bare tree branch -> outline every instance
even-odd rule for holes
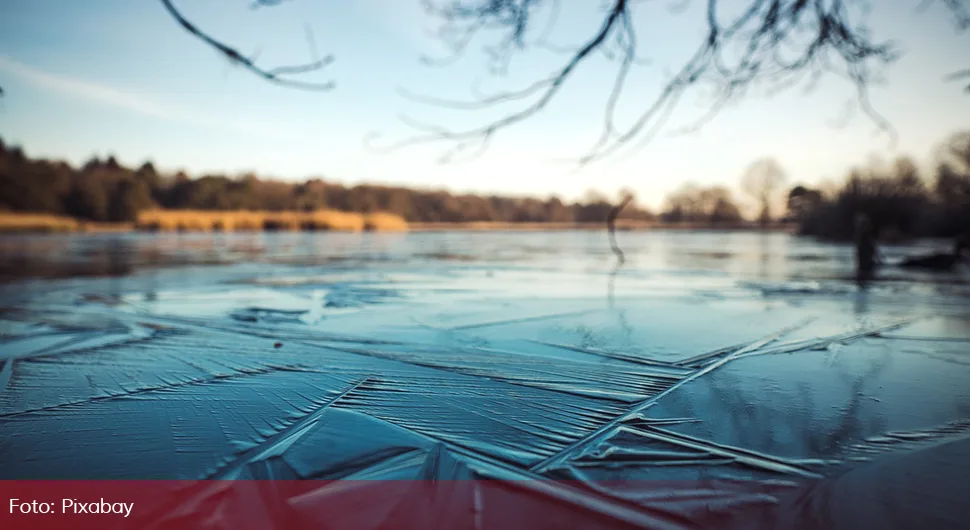
[[[616,241],[615,232],[615,223],[621,212],[634,198],[633,193],[626,193],[619,204],[612,208],[607,217],[607,226],[609,242],[612,250],[617,259],[616,263],[610,274],[608,285],[607,297],[609,306],[614,307],[615,280],[619,271],[626,262],[626,258],[624,253]]]
[[[286,0],[255,0],[251,8],[256,9],[262,7],[268,7],[277,6],[283,3]]]
[[[941,0],[945,7],[953,17],[956,29],[959,33],[970,29],[970,8],[965,0]],[[963,82],[962,80],[967,80],[966,92],[970,93],[970,69],[965,69],[947,75],[944,80],[950,82],[954,81]],[[922,0],[918,9],[925,10],[934,4],[935,0]]]
[[[615,224],[616,220],[622,211],[634,198],[632,194],[626,194],[623,198],[621,202],[611,209],[606,219],[610,245],[613,252],[617,257],[618,264],[624,263],[626,259],[622,250],[616,242],[615,233]]]
[[[240,65],[254,74],[272,83],[286,87],[316,91],[330,91],[334,86],[333,81],[320,83],[290,79],[285,76],[299,75],[314,72],[323,69],[333,61],[333,56],[319,58],[314,46],[312,33],[307,27],[307,35],[314,58],[312,62],[302,64],[283,66],[267,69],[257,66],[254,59],[245,57],[238,50],[223,43],[204,32],[186,18],[173,4],[171,0],[161,0],[162,4],[177,23],[190,34],[199,39],[227,58],[234,64]],[[253,8],[279,5],[283,0],[255,0]]]
[[[384,148],[381,150],[394,150],[407,146],[443,140],[453,141],[456,145],[452,150],[463,151],[476,142],[487,142],[497,131],[525,120],[543,110],[558,92],[563,84],[577,67],[594,51],[599,48],[611,33],[617,20],[626,10],[627,0],[617,0],[595,36],[577,52],[562,69],[522,90],[502,93],[478,102],[460,102],[424,97],[418,100],[457,109],[487,107],[503,102],[525,99],[535,94],[539,95],[538,99],[523,109],[479,128],[456,132],[440,127],[433,131],[422,129],[433,134],[411,138]],[[515,0],[499,0],[475,9],[456,5],[443,12],[445,17],[449,19],[471,16],[497,20],[504,24],[511,24],[512,30],[501,46],[506,47],[522,42],[528,19],[528,10],[541,0],[519,0],[524,4],[520,7]]]
[[[746,8],[732,20],[722,21],[717,0],[706,0],[706,36],[689,59],[625,129],[616,127],[617,108],[627,84],[630,67],[637,61],[638,46],[633,21],[634,0],[612,0],[597,31],[578,47],[558,70],[522,89],[505,91],[470,101],[456,101],[402,92],[411,101],[460,110],[482,110],[520,101],[519,108],[481,125],[462,130],[425,126],[420,129],[422,134],[383,148],[392,150],[411,145],[438,142],[452,143],[451,151],[462,151],[493,138],[499,132],[541,113],[595,51],[604,51],[618,63],[609,95],[604,102],[604,120],[601,133],[588,152],[578,159],[581,165],[610,156],[636,140],[649,141],[661,129],[688,89],[704,85],[713,88],[713,99],[708,112],[697,122],[683,130],[692,131],[713,119],[728,104],[741,98],[758,85],[780,92],[807,81],[812,84],[828,73],[844,76],[855,88],[858,107],[895,142],[895,131],[869,102],[869,85],[878,81],[879,69],[893,62],[898,56],[892,42],[878,42],[869,37],[868,27],[852,20],[847,6],[860,4],[859,0],[747,0]],[[473,35],[485,30],[498,30],[501,36],[492,56],[506,59],[524,47],[532,15],[545,0],[469,0],[436,5],[433,0],[424,0],[429,12],[440,18],[452,34]],[[543,43],[548,35],[548,25],[538,42]],[[467,37],[459,51],[463,51],[472,37]],[[961,4],[961,0],[942,0],[949,4]]]
[[[484,47],[492,74],[503,74],[514,55],[529,46],[568,55],[557,69],[522,88],[475,96],[471,101],[457,101],[398,90],[405,99],[428,105],[465,111],[486,110],[511,104],[514,110],[468,129],[451,129],[405,117],[403,121],[419,134],[382,147],[373,146],[374,133],[364,143],[386,152],[413,145],[443,142],[449,144],[441,160],[448,161],[470,151],[482,152],[496,134],[540,114],[591,57],[601,55],[617,64],[610,91],[603,104],[604,117],[600,133],[587,152],[578,158],[580,166],[613,155],[628,145],[643,146],[659,133],[689,89],[704,87],[711,88],[711,101],[706,112],[697,121],[673,132],[678,135],[695,131],[717,117],[724,107],[743,98],[754,88],[766,88],[768,93],[778,93],[806,83],[809,90],[825,75],[840,75],[855,88],[855,105],[895,143],[896,134],[888,120],[878,113],[869,100],[869,87],[879,81],[880,70],[898,58],[893,42],[873,40],[866,25],[860,22],[868,9],[868,0],[745,0],[742,12],[725,21],[718,0],[704,0],[706,33],[695,51],[652,100],[643,100],[641,113],[632,115],[632,125],[617,127],[618,107],[628,88],[631,66],[645,64],[638,54],[638,38],[632,21],[637,5],[647,0],[608,0],[599,28],[577,47],[563,47],[549,42],[564,2],[560,0],[421,0],[426,12],[442,22],[435,36],[445,43],[450,53],[444,58],[422,58],[427,65],[446,66],[464,55],[478,36],[488,33],[499,38]],[[321,69],[332,61],[331,55],[305,64],[265,68],[199,29],[176,9],[171,0],[160,0],[174,19],[189,33],[254,74],[279,85],[312,90],[330,90],[334,83],[312,83],[289,78]],[[960,32],[970,27],[970,11],[965,0],[939,0],[953,17]],[[672,15],[686,10],[691,0],[672,0],[668,8]],[[253,0],[252,8],[277,6],[286,0]],[[966,70],[947,76],[948,80],[966,80],[970,75]],[[936,0],[922,0],[917,9],[926,9]],[[312,33],[307,32],[311,50],[315,50]],[[849,7],[861,8],[859,15],[849,13]],[[536,40],[529,41],[537,28],[540,32]]]
[[[437,37],[448,45],[450,55],[444,58],[436,59],[426,56],[421,56],[421,61],[424,65],[441,67],[452,64],[462,57],[465,51],[478,32],[486,24],[484,19],[475,24],[460,30],[455,34],[449,34],[445,32],[438,32]]]
[[[966,80],[968,83],[964,90],[970,94],[970,69],[965,69],[953,73],[948,75],[945,79],[948,81],[953,81],[964,82],[960,80]]]
[[[962,31],[970,29],[970,7],[967,6],[965,0],[942,0],[944,4],[954,17],[956,25],[958,31]]]

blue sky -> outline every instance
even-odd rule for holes
[[[447,69],[423,66],[420,55],[442,55],[442,47],[429,35],[434,23],[422,15],[419,0],[291,0],[273,8],[250,10],[248,0],[180,0],[177,4],[200,26],[270,66],[309,59],[303,26],[312,27],[321,53],[334,53],[337,61],[315,79],[337,81],[334,92],[316,93],[283,89],[264,82],[235,67],[182,31],[156,0],[5,0],[0,8],[0,83],[7,95],[0,102],[0,134],[7,143],[21,143],[30,154],[81,162],[94,155],[112,154],[131,166],[150,159],[163,169],[234,174],[245,171],[292,180],[318,176],[347,183],[376,182],[467,191],[578,197],[592,187],[611,194],[622,187],[633,188],[647,206],[658,206],[666,193],[687,181],[734,186],[747,165],[757,157],[776,156],[794,181],[810,183],[841,176],[850,165],[864,163],[869,157],[911,154],[924,161],[937,143],[953,131],[970,127],[970,97],[940,79],[947,73],[970,66],[970,34],[957,35],[940,5],[916,15],[917,1],[884,2],[871,12],[874,34],[897,38],[905,54],[872,93],[873,104],[897,127],[901,138],[894,152],[870,122],[857,115],[842,127],[835,127],[853,94],[852,87],[836,78],[825,79],[810,95],[798,89],[770,98],[749,98],[726,110],[699,133],[688,136],[662,135],[642,149],[578,170],[562,159],[582,153],[598,136],[612,65],[600,57],[584,67],[545,113],[497,136],[484,156],[469,162],[440,165],[441,144],[378,155],[364,146],[364,137],[378,131],[389,141],[407,136],[400,114],[453,126],[473,124],[475,115],[426,107],[401,98],[398,88],[458,99],[471,97],[473,82],[492,89],[512,88],[555,69],[563,57],[539,51],[516,58],[506,78],[488,78],[483,55],[474,53]],[[700,41],[698,19],[689,12],[672,18],[663,11],[669,2],[645,2],[636,13],[642,53],[652,64],[637,70],[621,109],[631,109],[655,96],[665,71],[675,69]],[[595,30],[597,2],[565,2],[552,41],[572,45]],[[703,114],[702,98],[689,96],[671,118],[669,132]]]

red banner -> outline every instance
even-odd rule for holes
[[[648,482],[596,484],[563,482],[466,480],[450,481],[347,481],[0,481],[0,528],[9,529],[212,529],[259,530],[279,528],[292,529],[376,530],[381,529],[466,529],[575,528],[598,529],[644,528],[719,528],[778,503],[774,494],[785,488],[753,483]]]

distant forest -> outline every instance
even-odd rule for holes
[[[0,210],[57,214],[98,222],[126,222],[135,220],[138,212],[151,209],[309,211],[324,209],[361,213],[386,212],[398,215],[410,222],[469,222],[482,221],[505,222],[604,222],[615,202],[591,191],[583,202],[568,204],[556,198],[546,199],[482,196],[374,185],[346,186],[317,178],[299,183],[263,179],[251,174],[232,178],[222,175],[206,175],[194,179],[183,173],[167,174],[160,172],[149,162],[135,169],[124,167],[112,157],[105,159],[93,158],[78,169],[64,162],[29,158],[21,148],[6,146],[0,139]],[[623,211],[622,218],[648,221],[655,218],[650,212],[632,205]]]
[[[124,167],[111,157],[105,159],[93,158],[78,169],[64,162],[29,158],[21,148],[6,146],[0,139],[0,211],[59,214],[96,222],[125,222],[135,220],[139,212],[152,209],[299,211],[330,210],[365,213],[384,212],[395,214],[412,223],[498,222],[503,223],[603,223],[617,201],[590,191],[582,201],[567,204],[556,198],[546,199],[486,196],[373,185],[346,186],[317,178],[299,183],[265,179],[249,174],[236,177],[209,174],[194,179],[181,172],[173,174],[159,172],[150,162],[135,169]],[[970,232],[970,131],[949,136],[935,155],[935,164],[927,173],[905,156],[893,162],[852,169],[841,181],[815,187],[796,185],[790,188],[780,164],[768,158],[754,162],[742,177],[739,188],[762,208],[757,220],[765,224],[775,221],[797,222],[801,234],[830,239],[851,239],[855,218],[860,212],[868,216],[882,239],[937,236],[947,237]],[[703,186],[687,183],[667,197],[659,216],[633,203],[624,210],[621,219],[734,226],[745,221],[731,190],[724,186]],[[772,212],[772,204],[786,202],[786,211]]]
[[[961,132],[951,136],[940,146],[934,157],[935,165],[928,171],[921,171],[913,161],[904,157],[890,164],[873,163],[867,167],[853,168],[840,184],[832,184],[821,189],[798,185],[792,188],[788,195],[788,214],[792,220],[797,221],[802,234],[828,239],[850,239],[853,235],[856,215],[863,214],[870,219],[880,240],[896,240],[917,237],[952,237],[963,234],[970,234],[970,132]]]

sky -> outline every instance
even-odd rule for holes
[[[957,84],[943,82],[944,75],[970,66],[970,33],[958,34],[940,4],[917,14],[918,1],[879,2],[869,16],[874,36],[895,39],[904,54],[871,91],[872,103],[900,133],[895,146],[858,112],[846,113],[855,89],[839,77],[826,77],[811,91],[798,88],[769,97],[755,94],[732,105],[694,135],[671,134],[705,113],[703,94],[688,94],[659,136],[646,145],[580,169],[574,163],[597,139],[616,64],[599,55],[583,66],[542,114],[498,133],[482,155],[471,160],[441,164],[447,144],[423,145],[389,152],[375,151],[365,140],[381,146],[411,136],[401,116],[461,129],[498,115],[435,108],[402,97],[401,90],[460,100],[474,98],[473,86],[488,91],[521,87],[561,66],[564,56],[535,48],[513,58],[506,76],[490,76],[483,48],[495,38],[473,42],[469,54],[447,67],[428,66],[419,59],[446,55],[419,0],[289,0],[270,8],[251,9],[252,0],[176,0],[176,4],[199,26],[269,67],[311,59],[305,28],[311,29],[320,54],[333,53],[334,64],[304,79],[337,82],[335,90],[324,93],[286,89],[268,83],[235,66],[179,28],[157,0],[100,0],[91,3],[56,0],[4,0],[0,8],[0,135],[7,144],[19,144],[31,155],[81,163],[93,156],[113,156],[132,167],[148,160],[163,170],[187,170],[190,174],[254,172],[261,176],[289,179],[320,177],[347,184],[377,183],[468,192],[579,198],[591,188],[613,195],[625,187],[636,192],[640,203],[657,209],[666,194],[687,182],[736,186],[746,167],[757,158],[772,156],[784,167],[792,184],[841,178],[851,166],[908,154],[927,164],[933,149],[950,133],[970,128],[970,99]],[[621,123],[655,98],[666,75],[680,66],[702,39],[698,1],[680,15],[670,15],[668,2],[637,2],[634,14],[641,52],[649,64],[636,68],[619,109]],[[565,1],[549,40],[561,45],[576,45],[597,30],[599,1]]]

